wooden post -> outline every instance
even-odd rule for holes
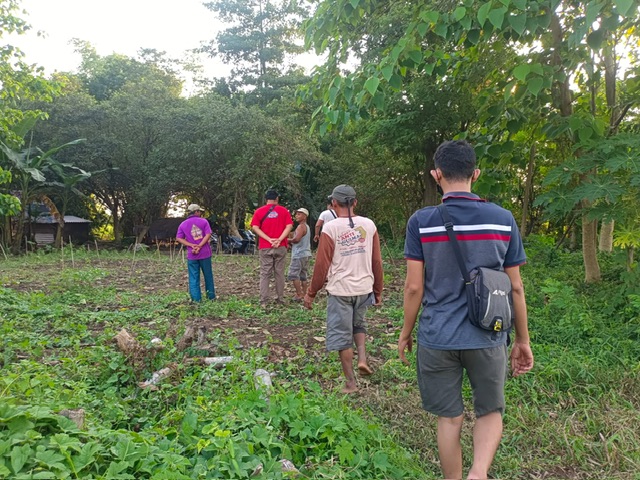
[[[131,276],[133,275],[134,271],[136,255],[137,247],[137,243],[134,243],[133,254],[133,256],[131,268]]]
[[[71,254],[72,268],[75,268],[74,255],[73,251],[72,240],[71,236],[69,236],[69,240],[70,250]]]

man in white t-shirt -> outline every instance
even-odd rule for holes
[[[310,309],[317,293],[327,280],[326,289],[328,293],[326,345],[327,351],[338,351],[346,382],[342,392],[347,394],[358,391],[353,367],[353,345],[356,345],[358,370],[360,375],[370,375],[372,371],[367,362],[365,344],[367,327],[364,314],[370,305],[380,305],[383,286],[383,270],[378,232],[374,222],[365,217],[354,215],[353,209],[357,204],[355,189],[347,185],[339,185],[333,191],[331,197],[332,207],[337,215],[336,219],[324,225],[321,236],[312,279],[304,300],[305,307]]]
[[[321,230],[323,225],[337,218],[337,216],[331,205],[331,201],[327,201],[327,209],[320,214],[315,226],[314,236],[313,240],[317,243],[319,241]]]

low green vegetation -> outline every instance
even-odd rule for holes
[[[69,252],[25,256],[0,262],[0,478],[165,479],[229,478],[439,478],[434,420],[421,411],[414,370],[398,361],[395,345],[402,322],[402,288],[404,265],[399,249],[385,249],[386,304],[370,313],[370,353],[375,375],[359,381],[360,392],[351,398],[340,395],[341,374],[337,357],[323,352],[324,305],[321,299],[310,313],[296,304],[264,311],[257,307],[257,258],[248,256],[214,256],[214,272],[220,301],[195,306],[187,302],[185,265],[159,253],[75,252],[72,264]],[[493,478],[572,479],[598,478],[623,479],[640,478],[639,430],[640,284],[615,257],[601,257],[605,281],[598,286],[582,284],[581,256],[556,249],[541,237],[527,241],[529,264],[524,268],[536,365],[532,373],[508,381],[504,439],[492,471]],[[112,339],[124,328],[137,340],[139,349],[124,354]],[[272,373],[273,389],[256,387],[254,375],[258,368]],[[204,356],[233,356],[224,368],[203,365]],[[81,428],[59,412],[84,409],[85,421]],[[139,385],[166,367],[171,373],[147,389]],[[189,328],[203,331],[203,341],[183,346]],[[463,434],[467,461],[471,450],[469,421]],[[290,461],[300,473],[285,471],[282,460]]]

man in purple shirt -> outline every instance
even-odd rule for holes
[[[180,224],[176,236],[178,242],[187,247],[188,270],[189,276],[189,292],[193,302],[201,302],[200,270],[202,270],[205,282],[205,288],[208,299],[212,300],[216,299],[211,259],[212,251],[209,241],[212,232],[209,222],[202,216],[203,208],[196,204],[190,204],[187,209],[189,213],[189,217]]]

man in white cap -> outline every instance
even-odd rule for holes
[[[211,259],[212,255],[212,250],[209,241],[212,231],[209,223],[206,219],[202,217],[203,208],[196,204],[191,204],[186,208],[189,214],[188,218],[181,223],[176,234],[176,240],[183,245],[187,247],[187,253],[189,280],[189,291],[192,302],[201,302],[200,271],[202,271],[205,282],[205,288],[208,299],[213,300],[216,298]]]
[[[302,302],[307,288],[307,276],[310,259],[312,255],[311,250],[311,231],[306,222],[309,214],[308,210],[304,208],[300,208],[295,211],[295,219],[298,224],[294,232],[290,235],[289,241],[292,243],[291,262],[289,267],[288,280],[293,282],[296,293],[293,300],[296,302]]]

